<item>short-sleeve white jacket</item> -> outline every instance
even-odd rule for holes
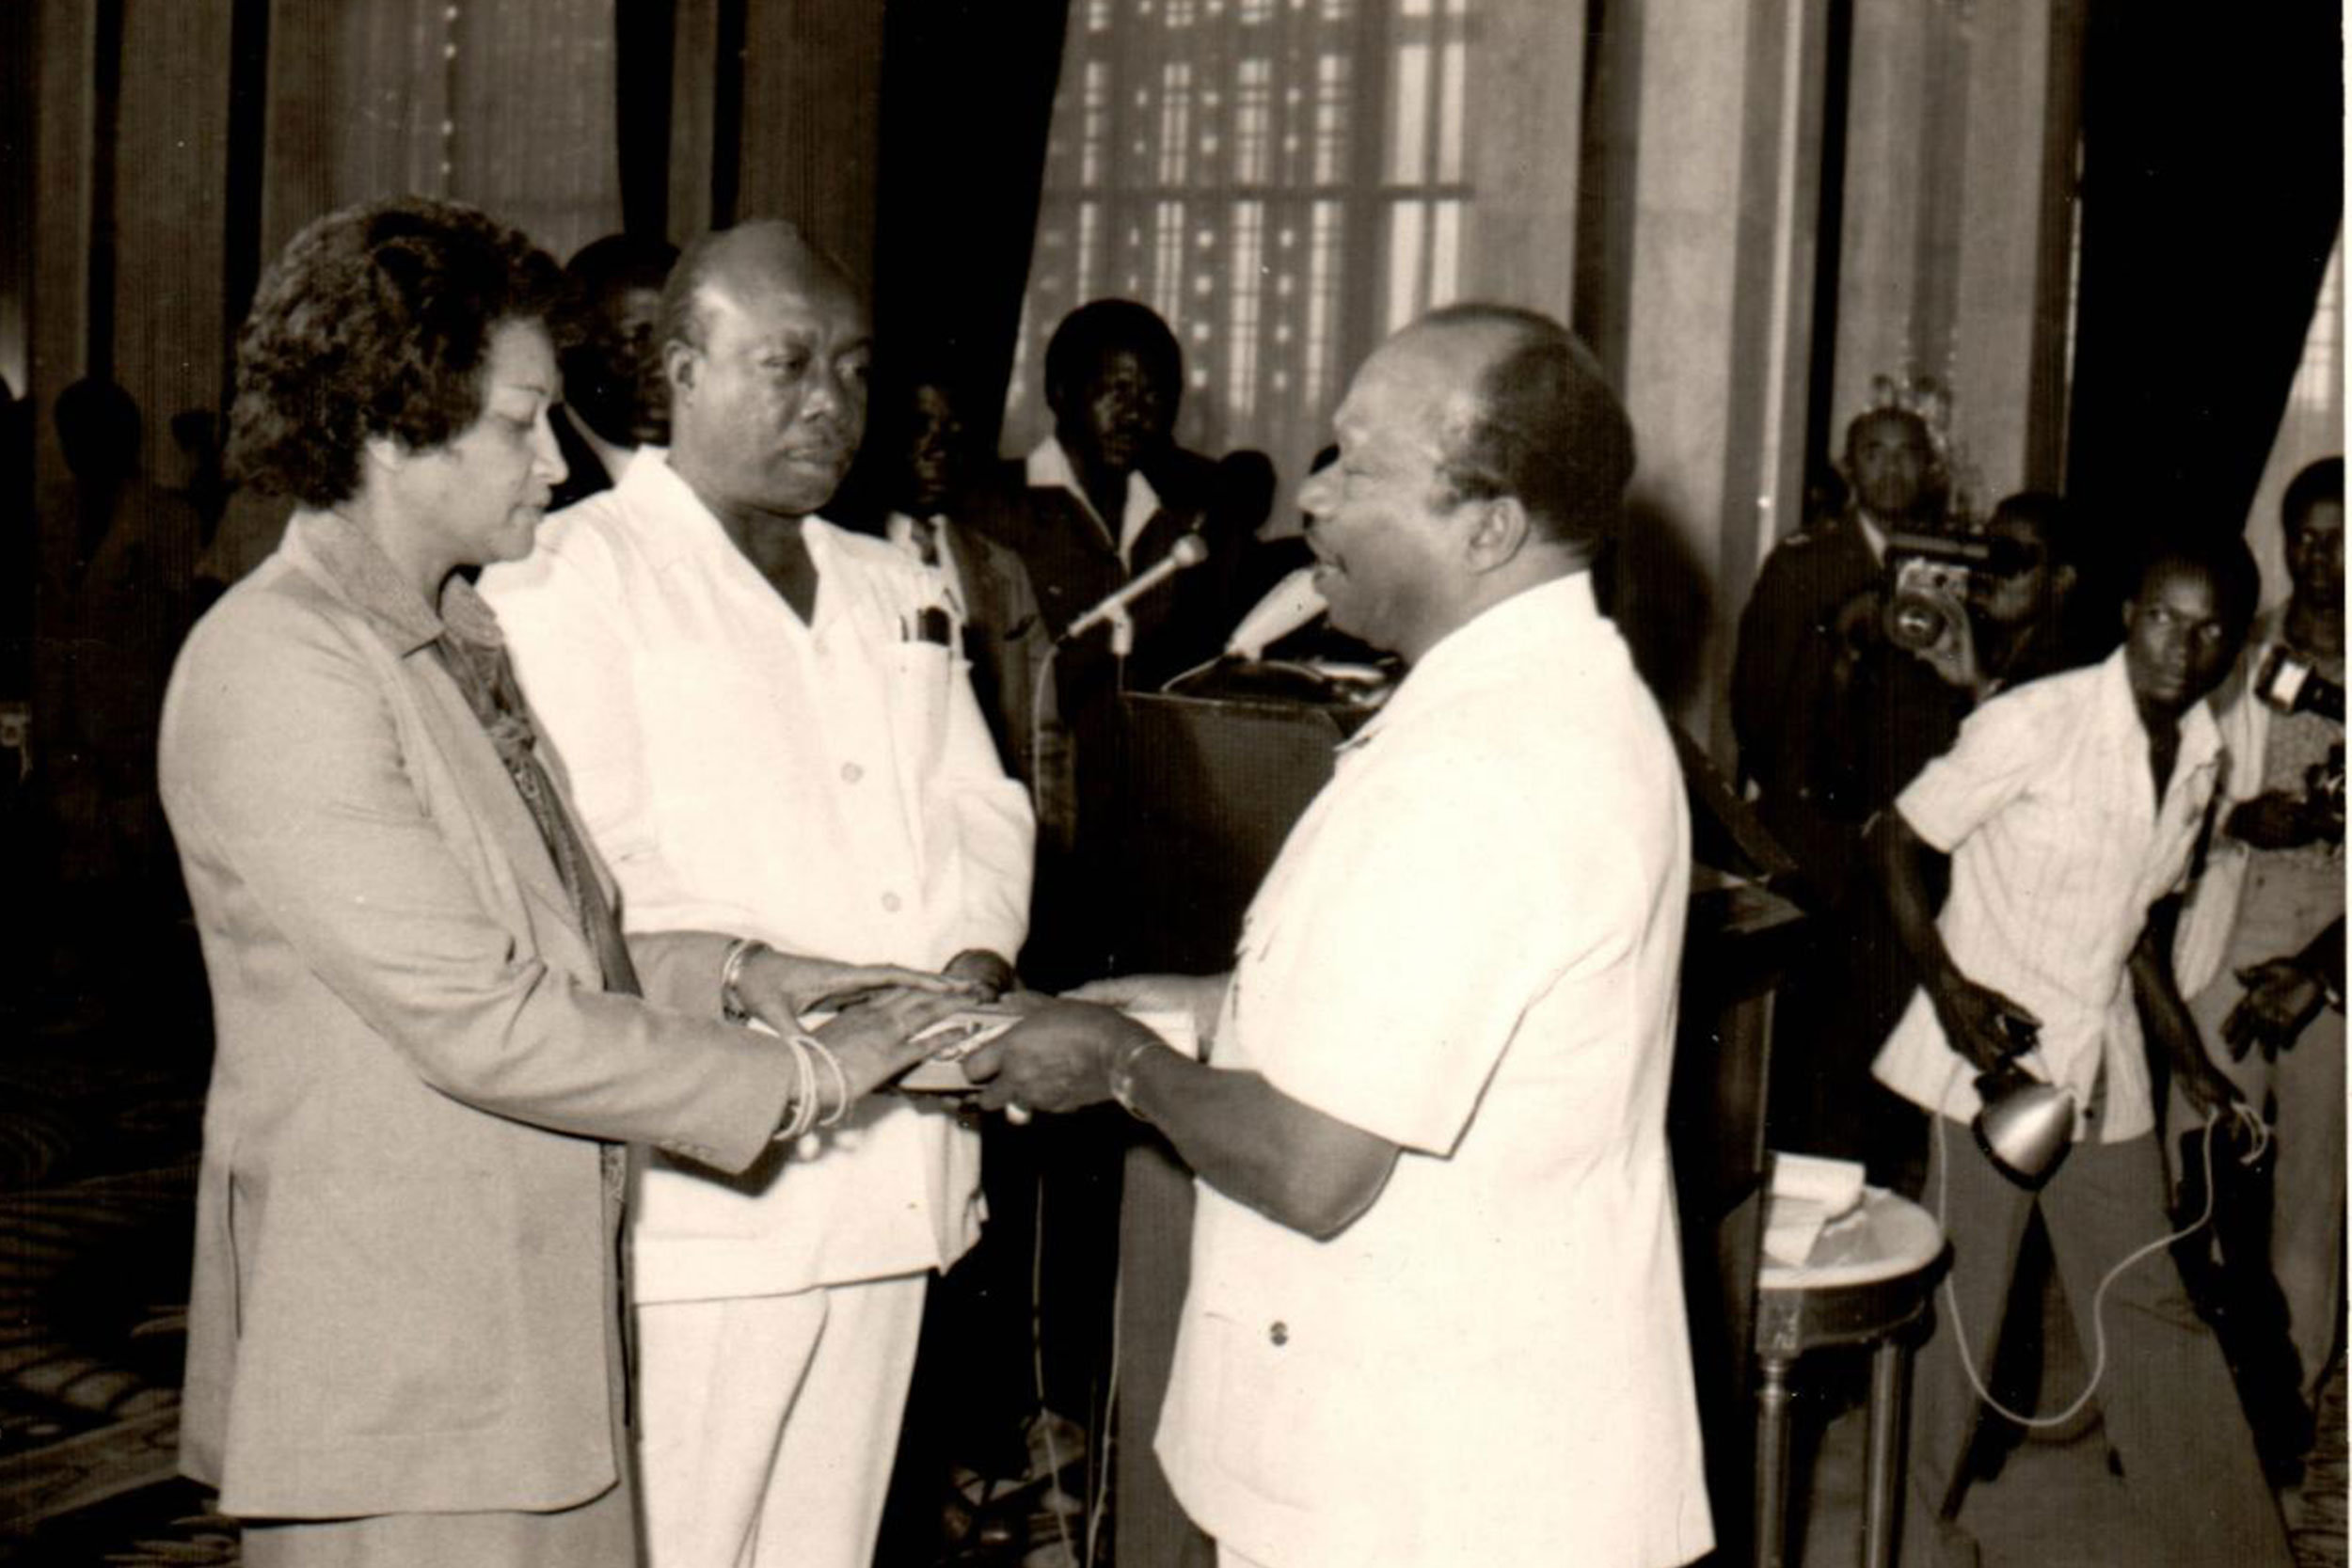
[[[1214,1065],[1258,1071],[1284,1093],[1405,1148],[1373,1208],[1333,1241],[1311,1241],[1201,1185],[1189,1293],[1157,1449],[1179,1497],[1206,1530],[1248,1559],[1279,1564],[1681,1563],[1710,1546],[1664,1128],[1690,854],[1683,783],[1664,723],[1581,573],[1514,596],[1441,641],[1340,757],[1336,776],[1296,826],[1248,913]]]
[[[941,605],[940,578],[887,544],[810,517],[801,527],[820,578],[813,625],[803,625],[658,450],[645,450],[617,484],[551,518],[531,558],[484,573],[482,593],[498,610],[522,686],[569,768],[582,820],[621,887],[628,929],[710,929],[755,936],[785,951],[934,969],[968,946],[1016,954],[1025,930],[1035,829],[1025,792],[1004,775],[957,649],[924,637],[924,610]],[[733,1182],[656,1163],[634,1205],[635,1285],[641,1301],[775,1293],[945,1266],[977,1237],[977,1139],[942,1109],[883,1095],[862,1105],[842,1127]]]

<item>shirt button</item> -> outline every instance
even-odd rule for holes
[[[864,770],[861,766],[853,762],[845,762],[840,770],[842,779],[847,783],[855,784],[862,779]]]
[[[901,908],[901,901],[898,895],[894,893],[885,893],[882,898],[882,906],[887,912],[897,913]]]
[[[1279,1347],[1287,1344],[1289,1338],[1289,1332],[1286,1323],[1277,1320],[1269,1328],[1269,1339],[1276,1346]]]

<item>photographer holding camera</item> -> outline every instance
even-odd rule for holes
[[[1828,928],[1783,990],[1773,1092],[1775,1145],[1867,1160],[1877,1180],[1909,1184],[1924,1150],[1921,1123],[1895,1109],[1867,1078],[1867,1064],[1917,983],[1874,884],[1856,863],[1863,827],[1955,737],[1963,720],[1987,695],[2069,664],[2060,626],[2078,572],[2079,530],[2059,498],[2028,492],[2002,501],[1981,536],[1935,532],[1942,483],[1925,424],[1898,407],[1866,412],[1850,430],[1848,466],[1857,491],[1851,514],[1774,551],[1744,615],[1733,689],[1743,772],[1758,781],[1760,814],[1827,898]]]
[[[1812,884],[1817,919],[1810,955],[1792,963],[1780,991],[1772,1093],[1774,1147],[1899,1163],[1907,1150],[1879,1134],[1913,1124],[1867,1077],[1867,1062],[1907,989],[1878,978],[1899,957],[1862,871],[1861,827],[1883,799],[1856,786],[1853,746],[1912,750],[1910,741],[1878,733],[1855,736],[1847,704],[1853,670],[1851,617],[1862,598],[1876,603],[1890,538],[1930,527],[1942,512],[1946,483],[1928,426],[1916,413],[1884,404],[1859,414],[1848,427],[1843,473],[1850,486],[1842,510],[1784,541],[1767,558],[1740,621],[1730,694],[1742,778],[1756,784],[1758,816]],[[1927,706],[1941,706],[1947,689],[1923,666],[1906,657]],[[1946,739],[1958,720],[1931,714],[1927,721]]]
[[[2340,1319],[2344,1169],[2344,464],[2336,456],[2304,467],[2287,486],[2281,511],[2291,598],[2261,618],[2238,668],[2214,698],[2230,760],[2205,867],[2184,919],[2175,961],[2209,1054],[2274,1126],[2278,1153],[2271,1206],[2270,1264],[2284,1302],[2307,1408],[2317,1392]]]
[[[1899,534],[1889,539],[1886,571],[1841,610],[1836,713],[1829,762],[1839,796],[1872,813],[1890,801],[1927,762],[1948,748],[1969,712],[2000,690],[2082,662],[2065,643],[2066,609],[2079,576],[2080,530],[2062,497],[2026,491],[2001,500],[1979,535]]]
[[[1943,508],[1944,479],[1927,424],[1909,409],[1889,405],[1867,409],[1848,427],[1844,468],[1851,488],[1843,510],[1784,541],[1767,558],[1740,620],[1730,697],[1741,777],[1757,784],[1759,816],[1823,895],[1834,899],[1859,868],[1860,828],[1873,805],[1844,798],[1841,780],[1827,764],[1838,736],[1837,686],[1850,642],[1843,621],[1858,595],[1873,593],[1883,579],[1889,537],[1933,526]]]

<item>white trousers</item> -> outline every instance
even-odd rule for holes
[[[927,1275],[916,1274],[780,1296],[642,1305],[637,1307],[639,1475],[649,1568],[870,1568],[919,1335]]]

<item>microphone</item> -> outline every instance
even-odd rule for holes
[[[1072,621],[1057,641],[1072,642],[1099,625],[1114,621],[1122,616],[1130,604],[1150,594],[1181,570],[1199,564],[1209,555],[1208,546],[1198,533],[1186,533],[1178,538],[1167,556]]]
[[[1242,618],[1226,642],[1224,653],[1255,662],[1263,659],[1266,648],[1326,614],[1328,606],[1314,585],[1315,566],[1297,567],[1283,578]]]

